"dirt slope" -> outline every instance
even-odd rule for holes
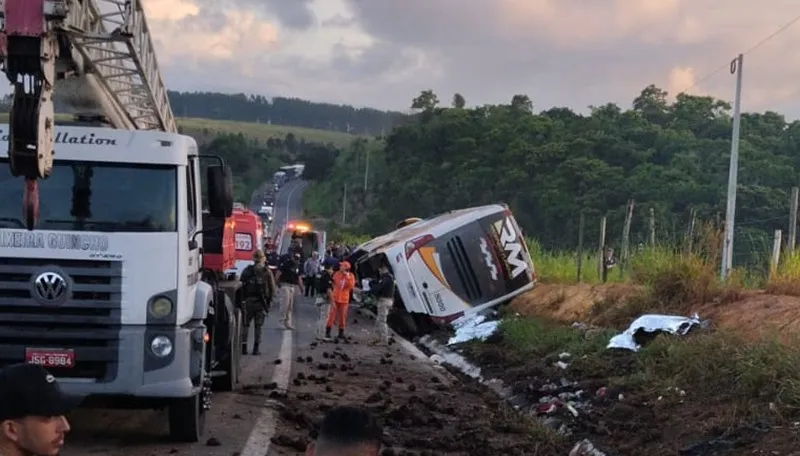
[[[717,327],[734,330],[750,337],[754,337],[776,332],[782,335],[800,335],[800,298],[792,296],[774,295],[759,291],[747,291],[731,301],[696,303],[690,307],[692,312],[696,312],[704,319],[708,319]],[[577,321],[590,324],[600,323],[598,308],[622,304],[625,299],[645,291],[640,286],[621,284],[597,285],[580,284],[576,285],[541,284],[531,291],[514,300],[509,306],[512,310],[526,316],[541,316],[568,323]]]

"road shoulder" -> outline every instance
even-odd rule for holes
[[[292,379],[287,394],[276,393],[280,416],[276,434],[271,443],[269,455],[301,455],[308,441],[314,439],[317,426],[326,411],[335,405],[354,404],[366,406],[382,420],[385,426],[385,448],[396,452],[409,451],[425,454],[469,454],[479,447],[484,454],[541,454],[543,433],[536,423],[522,418],[497,396],[471,380],[456,379],[442,368],[409,352],[398,343],[382,348],[367,345],[375,322],[369,316],[351,312],[350,340],[338,343],[328,342],[311,344],[296,351]]]

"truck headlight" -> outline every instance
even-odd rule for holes
[[[159,358],[163,358],[168,356],[172,353],[173,349],[173,345],[169,338],[165,336],[155,336],[151,341],[150,348],[152,353]]]
[[[159,296],[149,302],[148,311],[153,318],[158,319],[162,319],[166,317],[172,313],[173,309],[173,302],[168,298],[163,296]]]

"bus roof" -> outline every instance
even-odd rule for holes
[[[403,243],[425,234],[437,235],[432,231],[447,231],[484,217],[490,215],[507,210],[506,206],[499,204],[492,204],[483,206],[454,210],[417,222],[372,239],[358,246],[356,250],[362,250],[369,252],[380,250],[386,250],[399,243]]]

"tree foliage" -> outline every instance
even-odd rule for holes
[[[201,145],[201,153],[219,155],[231,166],[234,177],[234,192],[237,200],[248,204],[252,192],[282,166],[297,163],[306,163],[305,174],[313,179],[327,179],[339,151],[332,146],[298,141],[290,132],[285,139],[272,138],[262,143],[251,140],[240,134],[236,135],[231,134],[219,135],[209,143]]]
[[[264,123],[342,132],[361,135],[377,135],[407,121],[409,117],[404,113],[367,108],[316,102],[294,98],[276,97],[270,98],[261,95],[229,94],[214,92],[183,92],[169,91],[168,95],[173,112],[176,116],[242,122]],[[75,111],[56,97],[55,101],[55,112],[68,114]],[[0,112],[8,112],[11,104],[12,95],[5,95],[0,100]]]
[[[501,201],[509,203],[526,232],[550,248],[573,248],[577,242],[579,214],[583,211],[587,221],[587,242],[596,243],[600,216],[608,216],[608,235],[611,242],[620,238],[628,199],[636,201],[632,232],[633,242],[645,241],[650,207],[655,213],[658,239],[680,239],[690,223],[690,211],[707,220],[724,215],[731,139],[730,103],[709,97],[680,94],[671,103],[666,92],[652,85],[645,88],[627,111],[614,104],[592,107],[589,115],[579,115],[567,108],[554,108],[535,114],[532,101],[525,95],[515,95],[508,105],[488,105],[470,109],[438,107],[438,96],[428,89],[413,100],[412,106],[423,111],[412,123],[395,128],[369,157],[369,191],[351,183],[362,181],[367,168],[354,157],[367,155],[355,147],[341,154],[329,181],[313,187],[310,199],[318,202],[315,210],[340,211],[344,184],[351,182],[348,204],[349,222],[373,233],[389,230],[397,220],[410,216],[427,216],[451,209]],[[737,247],[744,250],[760,247],[772,229],[787,229],[790,187],[798,184],[800,122],[788,122],[780,113],[743,113],[741,135],[737,219]]]
[[[382,111],[375,109],[325,103],[318,103],[294,98],[274,97],[270,99],[262,95],[229,94],[206,92],[170,92],[169,97],[172,108],[177,116],[206,118],[236,121],[268,123],[337,131],[358,134],[376,135],[404,122],[407,116],[399,112]]]

